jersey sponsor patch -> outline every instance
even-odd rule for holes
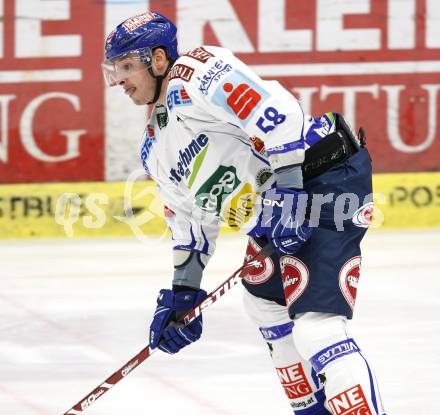
[[[368,202],[362,206],[357,210],[354,213],[352,219],[353,224],[358,227],[367,228],[372,224],[374,208],[374,203],[372,202]]]
[[[274,274],[275,269],[273,260],[269,257],[263,257],[259,255],[241,271],[240,277],[244,279],[248,283],[254,285],[262,284],[269,280]],[[245,257],[245,261],[248,261],[256,255],[261,249],[259,245],[253,238],[249,238],[248,246],[247,247]]]
[[[234,166],[226,166],[220,165],[217,169],[201,187],[200,187],[195,196],[195,204],[207,212],[213,213],[217,216],[220,216],[221,208],[224,201],[240,184],[241,182],[238,177]]]
[[[228,73],[232,71],[232,67],[229,63],[225,63],[221,60],[217,60],[204,74],[204,75],[198,78],[200,82],[199,87],[200,92],[204,95],[208,95],[209,90],[213,83],[218,83],[223,76]]]
[[[264,143],[259,137],[253,136],[249,138],[255,151],[260,154],[264,154],[265,152],[265,147]]]
[[[279,368],[276,368],[277,373],[288,399],[292,400],[293,399],[304,398],[312,393],[312,389],[305,375],[303,367],[301,363],[297,363],[291,366]]]
[[[194,72],[194,69],[186,65],[182,64],[177,64],[172,67],[172,68],[169,74],[169,80],[177,79],[181,79],[186,82],[190,81]]]
[[[253,211],[253,207],[256,196],[257,196],[252,187],[249,183],[245,183],[237,194],[233,197],[224,210],[224,214],[222,214],[222,220],[226,221],[229,226],[238,230],[252,217]]]
[[[172,86],[168,89],[167,100],[167,105],[170,111],[173,111],[173,108],[177,106],[183,106],[192,105],[192,101],[188,94],[183,85],[176,85]]]
[[[169,174],[169,179],[176,184],[181,182],[182,178],[186,178],[190,177],[191,173],[190,167],[194,159],[196,159],[199,154],[203,153],[204,149],[208,146],[209,138],[206,134],[200,134],[197,138],[193,139],[185,148],[179,150],[177,157],[178,162],[175,167],[171,168]]]
[[[372,415],[376,412],[371,411],[364,393],[360,385],[359,384],[355,386],[348,389],[332,398],[328,402],[330,407],[335,415]]]
[[[309,281],[309,271],[306,265],[302,261],[295,257],[286,255],[280,258],[280,263],[282,280],[285,298],[287,307],[291,306],[301,296],[308,285]]]
[[[200,62],[205,63],[207,62],[209,58],[216,56],[202,47],[199,47],[192,50],[184,55],[194,59]]]
[[[154,129],[149,123],[144,131],[143,144],[141,148],[141,158],[143,165],[144,168],[147,173],[150,174],[147,164],[147,162],[152,146],[156,139]]]
[[[348,260],[341,268],[339,274],[339,286],[342,294],[352,310],[354,308],[360,276],[361,256],[357,256]]]
[[[261,86],[257,85],[254,81],[238,70],[233,70],[230,75],[225,78],[223,83],[218,86],[212,98],[213,103],[223,108],[228,112],[236,117],[242,126],[246,126],[251,118],[258,110],[264,102],[268,99],[269,95]]]

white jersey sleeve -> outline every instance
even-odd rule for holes
[[[303,137],[304,133],[304,115],[299,103],[279,82],[262,80],[245,64],[237,58],[227,49],[209,46],[204,46],[195,49],[179,58],[170,73],[170,84],[168,88],[167,105],[181,118],[194,118],[203,122],[217,120],[221,120],[232,124],[245,131],[247,135],[261,138],[264,142],[271,166],[275,169],[289,165],[301,164],[304,159],[305,145]],[[175,91],[183,83],[192,105],[180,105],[173,108]]]
[[[177,249],[191,251],[196,251],[210,256],[214,253],[215,247],[215,243],[219,233],[220,223],[217,217],[210,215],[203,214],[203,212],[194,208],[193,201],[186,195],[182,194],[171,184],[160,186],[158,184],[158,192],[161,199],[165,205],[165,215],[167,222],[172,234],[172,239],[173,249]]]

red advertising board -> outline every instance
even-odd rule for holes
[[[359,0],[355,2],[340,0],[261,0],[257,1],[239,0],[219,0],[214,3],[197,1],[197,6],[191,9],[185,1],[168,1],[150,0],[150,8],[168,16],[177,23],[182,48],[195,46],[192,42],[228,47],[264,78],[278,80],[301,100],[305,112],[317,115],[329,111],[342,112],[353,126],[366,128],[368,146],[373,157],[375,172],[431,171],[440,169],[440,26],[440,2],[436,0]]]
[[[174,0],[166,1],[139,2],[139,12],[147,7],[169,16],[178,26],[181,52],[203,44],[219,45],[229,48],[264,78],[278,80],[301,100],[305,112],[316,116],[327,111],[341,111],[352,125],[366,127],[368,146],[373,156],[375,172],[440,170],[440,2],[436,0],[261,0]],[[123,166],[130,166],[134,163],[119,142],[105,145],[104,94],[105,89],[100,71],[106,14],[116,21],[124,18],[111,8],[122,2],[81,0],[0,0],[0,183],[105,180],[104,155],[106,150],[113,167],[112,179],[123,179],[124,168],[114,163],[115,158]],[[107,131],[107,141],[120,140],[119,125],[114,122],[112,137]]]
[[[100,67],[104,34],[104,2],[84,0],[50,2],[38,0],[0,0],[0,35],[0,183],[100,180],[104,179],[104,89]]]

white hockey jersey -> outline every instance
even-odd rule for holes
[[[195,49],[179,58],[170,71],[166,106],[156,106],[151,115],[141,152],[144,167],[157,184],[160,196],[166,206],[167,221],[171,229],[174,249],[193,250],[212,255],[221,222],[247,233],[252,226],[253,204],[256,195],[269,188],[273,183],[273,168],[302,163],[307,145],[304,139],[304,130],[309,128],[313,121],[312,117],[305,117],[297,100],[276,81],[264,81],[257,76],[228,50],[216,47],[204,46]]]

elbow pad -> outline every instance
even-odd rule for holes
[[[173,286],[183,286],[200,289],[200,286],[204,269],[209,259],[209,256],[195,251],[176,250],[173,250],[173,259],[175,271],[174,270]]]

